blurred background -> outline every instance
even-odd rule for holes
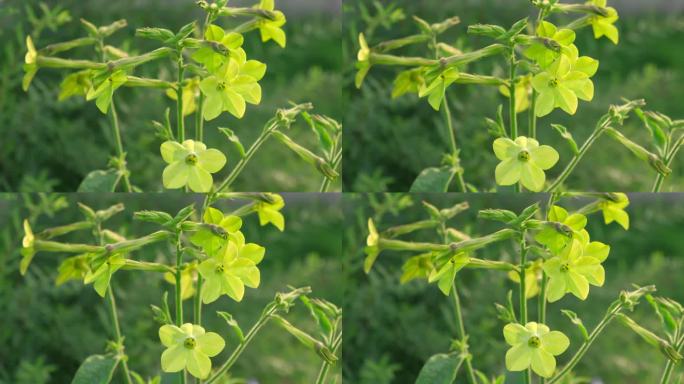
[[[26,35],[31,34],[37,48],[87,35],[78,19],[84,18],[98,25],[106,25],[121,18],[128,20],[128,27],[111,36],[109,43],[132,53],[142,53],[158,47],[156,42],[133,37],[135,29],[141,27],[162,27],[176,31],[190,21],[204,19],[203,11],[191,0],[50,1],[26,0],[0,0],[0,122],[2,137],[0,144],[0,191],[75,191],[82,180],[90,171],[106,168],[115,146],[108,118],[99,112],[93,103],[76,97],[58,103],[59,84],[67,72],[59,70],[40,70],[27,94],[21,90]],[[240,157],[234,147],[215,127],[227,127],[235,131],[246,148],[252,143],[278,108],[288,107],[290,102],[314,102],[316,113],[329,115],[339,121],[341,117],[340,0],[294,1],[276,1],[276,7],[283,10],[289,20],[284,28],[287,35],[287,47],[283,50],[273,42],[261,43],[258,31],[246,34],[244,47],[249,57],[268,64],[267,76],[261,81],[263,96],[260,106],[248,106],[246,116],[241,121],[226,113],[206,124],[204,141],[228,154],[228,164],[218,175],[219,180],[225,178]],[[118,89],[116,96],[124,144],[133,183],[147,192],[161,190],[161,174],[164,164],[159,154],[160,139],[156,137],[152,121],[163,121],[165,108],[170,107],[175,117],[175,102],[159,91],[139,89]],[[318,172],[277,141],[269,139],[233,185],[235,190],[260,191],[318,191],[322,178]],[[173,79],[177,73],[169,61],[162,60],[142,66],[135,74]],[[309,148],[316,149],[316,140],[312,130],[300,120],[287,134]],[[232,0],[230,6],[252,6],[257,0]],[[225,27],[235,26],[240,20],[223,19],[218,22]],[[87,58],[93,53],[86,49],[74,52],[78,57]],[[190,132],[194,132],[194,114],[185,120]],[[340,190],[339,182],[332,188]],[[70,51],[67,56],[76,57]]]
[[[0,384],[32,384],[69,383],[80,364],[88,355],[104,353],[106,342],[112,338],[108,306],[92,288],[74,280],[56,288],[55,279],[63,255],[45,253],[36,255],[26,275],[20,277],[19,268],[23,218],[29,218],[35,231],[83,219],[75,203],[82,202],[95,209],[103,209],[120,202],[125,204],[126,210],[109,220],[104,227],[132,236],[150,233],[158,229],[155,225],[132,220],[133,212],[144,209],[161,210],[173,214],[193,202],[201,204],[201,196],[140,194],[136,195],[47,195],[0,195],[0,323]],[[264,307],[279,292],[287,291],[287,286],[312,286],[312,297],[320,297],[341,306],[342,295],[341,266],[341,235],[338,230],[342,222],[339,194],[285,194],[286,231],[282,233],[272,226],[260,227],[256,215],[246,216],[242,230],[248,241],[266,246],[266,256],[261,264],[261,286],[257,289],[247,289],[243,301],[237,304],[226,296],[204,307],[203,324],[207,330],[221,333],[226,338],[226,349],[212,361],[216,367],[225,360],[237,344],[237,338],[215,311],[225,311],[232,314],[245,332],[253,325]],[[158,323],[153,320],[150,304],[160,306],[164,290],[172,297],[174,288],[158,274],[144,275],[136,272],[120,271],[111,279],[116,290],[122,330],[125,338],[130,368],[146,377],[160,373],[160,357],[163,349],[158,339]],[[315,380],[322,359],[276,325],[267,324],[249,345],[232,370],[232,380],[225,380],[220,384],[290,384],[309,383]],[[285,317],[292,323],[313,334],[317,328],[305,307],[299,302]],[[172,257],[167,246],[159,245],[133,254],[137,259],[167,261]],[[92,242],[92,235],[87,231],[59,238],[74,242]],[[339,364],[329,376],[331,383],[341,383]],[[225,211],[237,208],[237,204],[222,202],[215,206]],[[192,313],[192,300],[185,301],[185,313]],[[175,378],[165,377],[162,383],[175,383]],[[112,383],[123,383],[118,373]]]
[[[440,40],[465,50],[472,50],[491,44],[491,39],[466,35],[467,26],[478,23],[502,25],[507,28],[526,16],[536,16],[536,11],[527,0],[471,0],[453,1],[431,0],[416,1],[406,0],[380,1],[388,11],[385,20],[392,19],[396,23],[380,22],[374,4],[376,0],[356,0],[343,3],[344,21],[343,35],[345,122],[346,128],[344,182],[345,190],[366,191],[407,191],[415,178],[425,168],[439,165],[449,143],[441,114],[434,111],[425,100],[411,94],[391,100],[392,81],[398,72],[396,68],[373,66],[360,91],[353,86],[359,33],[364,31],[371,46],[386,40],[419,33],[413,15],[432,23],[454,16],[460,16],[461,24],[442,35]],[[539,120],[537,131],[540,142],[552,145],[560,152],[561,160],[546,176],[557,177],[572,156],[568,146],[550,126],[553,122],[566,126],[580,145],[590,134],[600,116],[607,112],[609,105],[621,103],[621,98],[644,98],[648,104],[645,109],[659,111],[679,120],[684,117],[680,101],[684,76],[684,52],[680,49],[684,34],[684,1],[609,0],[608,5],[616,8],[620,16],[617,26],[620,32],[620,44],[616,46],[606,39],[595,40],[590,27],[578,31],[575,43],[581,53],[600,60],[599,70],[594,78],[595,96],[591,103],[581,102],[575,117],[558,110]],[[498,105],[509,103],[494,87],[452,85],[448,93],[466,180],[481,190],[494,189],[494,169],[497,163],[491,148],[492,138],[484,121],[486,117],[495,118]],[[625,191],[650,191],[656,174],[649,165],[633,156],[627,149],[608,137],[601,137],[580,163],[566,183],[572,190]],[[507,77],[507,64],[497,57],[470,64],[466,72]],[[652,150],[650,134],[639,120],[632,116],[621,130],[624,134]],[[684,161],[680,155],[673,165],[673,173],[665,181],[662,191],[678,191],[684,189]],[[402,55],[425,55],[425,46],[395,51]],[[570,16],[554,15],[551,19],[555,24],[564,25]],[[522,132],[527,131],[527,111],[519,119]]]
[[[448,194],[405,195],[401,194],[344,195],[345,228],[344,245],[347,288],[345,293],[344,382],[363,384],[413,383],[426,360],[434,354],[447,352],[456,332],[451,301],[433,284],[415,280],[403,285],[399,283],[403,261],[415,253],[382,252],[368,276],[362,271],[368,217],[374,217],[379,231],[395,225],[429,218],[420,201],[426,201],[442,209],[466,200],[471,208],[452,219],[449,226],[474,236],[488,234],[503,227],[499,223],[476,219],[477,210],[491,208],[509,209],[517,212],[537,201],[546,203],[548,195],[480,194],[476,195]],[[684,267],[684,245],[680,239],[684,222],[684,194],[630,194],[631,204],[627,209],[632,226],[627,232],[616,224],[605,225],[600,213],[591,215],[587,227],[592,239],[609,244],[612,250],[604,264],[607,280],[602,288],[592,286],[588,299],[582,302],[569,294],[557,303],[548,304],[547,321],[551,328],[563,331],[571,340],[570,349],[557,359],[559,366],[567,362],[581,342],[582,336],[575,326],[559,312],[567,308],[577,313],[590,331],[597,324],[612,301],[617,299],[620,291],[632,288],[632,284],[644,285],[655,284],[659,294],[684,303],[684,281],[680,278]],[[506,304],[506,293],[512,289],[515,301],[517,285],[501,272],[468,269],[460,271],[457,276],[465,325],[475,368],[491,376],[505,373],[504,358],[507,348],[502,335],[503,322],[498,319],[494,303]],[[664,355],[616,321],[607,327],[575,370],[575,374],[593,384],[641,384],[658,382],[666,361]],[[510,261],[518,258],[512,242],[506,241],[476,252],[476,258]],[[636,321],[664,337],[660,324],[650,305],[643,301],[631,315]],[[405,238],[417,241],[436,241],[434,232],[427,230]],[[589,200],[562,200],[560,204],[571,211],[590,201]],[[528,302],[531,319],[536,318],[537,299]],[[519,375],[507,374],[506,384],[519,384]],[[462,383],[467,379],[460,375],[455,382]],[[680,366],[673,377],[684,374]]]

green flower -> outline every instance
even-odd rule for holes
[[[123,255],[117,254],[112,256],[96,261],[92,269],[84,276],[84,284],[88,284],[93,283],[94,290],[102,297],[104,297],[110,284],[111,279],[114,273],[124,266],[126,262],[126,260]]]
[[[559,206],[553,205],[547,216],[547,220],[563,225],[556,227],[545,227],[535,235],[535,241],[547,247],[553,254],[558,254],[574,239],[579,239],[583,241],[588,241],[589,237],[589,233],[584,229],[587,223],[586,216],[578,213],[568,214],[567,210]]]
[[[470,262],[470,258],[469,254],[463,252],[459,252],[450,257],[441,267],[433,269],[428,278],[428,283],[438,282],[438,287],[444,295],[449,295],[455,279],[457,272],[466,266]]]
[[[227,111],[236,117],[241,118],[245,115],[246,103],[255,104],[260,104],[262,92],[258,81],[263,78],[266,71],[266,65],[256,60],[247,60],[244,51],[240,54],[232,57],[217,69],[215,73],[201,81],[199,87],[206,97],[203,112],[204,120],[211,120],[219,116],[223,111]]]
[[[378,244],[380,238],[372,218],[368,218],[368,229],[369,233],[366,240],[366,246],[363,251],[366,253],[366,257],[364,261],[364,269],[365,273],[369,273],[379,254],[380,250]]]
[[[531,83],[538,94],[535,110],[535,114],[539,117],[547,115],[555,108],[559,107],[572,116],[576,112],[578,105],[578,98],[587,101],[593,100],[594,86],[590,78],[597,72],[599,61],[586,56],[577,58],[576,48],[570,56],[563,55],[546,70],[534,76]]]
[[[38,55],[31,37],[27,35],[26,40],[27,52],[25,55],[25,63],[23,67],[25,74],[23,78],[22,85],[23,90],[27,91],[30,85],[30,84],[38,70],[37,61]]]
[[[359,44],[360,48],[357,54],[357,59],[358,61],[356,65],[358,71],[355,77],[355,84],[357,88],[360,88],[365,78],[371,67],[370,60],[369,60],[371,52],[363,33],[359,33]]]
[[[281,27],[286,23],[286,16],[280,11],[274,10],[274,0],[262,0],[257,8],[273,12],[275,16],[273,19],[263,18],[258,21],[257,25],[260,31],[262,42],[266,42],[270,40],[274,41],[284,49],[286,45],[286,35]]]
[[[629,216],[625,209],[629,204],[629,199],[625,193],[614,193],[612,199],[607,199],[599,203],[599,208],[602,210],[605,223],[609,224],[614,221],[621,225],[625,230],[629,230]]]
[[[573,45],[576,35],[574,31],[570,29],[559,29],[551,23],[543,20],[537,28],[537,36],[543,41],[535,41],[524,51],[524,55],[538,63],[543,69],[550,65],[563,54],[567,54],[573,48],[577,48]]]
[[[212,24],[208,26],[205,32],[205,40],[211,42],[218,43],[221,45],[203,46],[191,55],[192,59],[204,65],[210,72],[214,72],[219,68],[232,56],[246,56],[241,47],[244,41],[243,35],[233,32],[226,33],[221,27]]]
[[[563,253],[544,262],[543,268],[548,277],[547,298],[550,303],[560,300],[567,293],[571,293],[582,300],[587,299],[589,292],[589,285],[602,286],[605,280],[605,271],[601,264],[608,256],[610,250],[609,246],[600,242],[590,242],[586,239],[575,239]]]
[[[503,331],[506,342],[513,347],[507,351],[505,360],[506,368],[510,371],[522,371],[531,367],[534,372],[543,377],[551,377],[556,369],[556,362],[555,357],[563,353],[568,347],[570,343],[568,337],[561,332],[557,331],[550,331],[548,326],[534,322],[530,322],[523,326],[521,324],[511,323],[506,325]]]
[[[225,348],[225,342],[221,336],[216,333],[210,332],[205,332],[204,328],[198,325],[187,323],[179,327],[172,325],[164,325],[159,330],[159,337],[162,343],[167,349],[162,353],[161,360],[162,370],[165,372],[178,372],[186,368],[194,376],[201,379],[207,378],[211,372],[212,364],[210,358],[219,354]]]
[[[531,82],[532,76],[528,74],[518,79],[514,89],[516,100],[516,112],[520,113],[528,109],[530,104],[530,96],[532,92],[532,86]],[[499,87],[499,92],[503,95],[508,98],[510,97],[510,90],[508,86],[503,85]]]
[[[184,267],[181,272],[181,300],[187,300],[194,297],[195,292],[195,288],[194,283],[196,279],[196,272],[197,262],[192,262]],[[169,283],[175,286],[176,284],[176,275],[170,272],[164,273],[164,280]]]
[[[534,139],[519,136],[515,141],[507,138],[499,138],[494,141],[493,146],[494,152],[497,158],[502,161],[497,165],[495,172],[495,178],[498,185],[512,185],[520,181],[523,186],[531,191],[536,192],[541,191],[544,186],[546,178],[544,171],[549,169],[555,165],[559,158],[557,151],[548,145],[541,145]]]
[[[102,113],[107,114],[114,92],[123,85],[125,84],[128,78],[124,70],[118,70],[107,77],[96,87],[91,87],[86,96],[86,100],[90,101],[91,100],[96,99],[96,105]]]
[[[85,278],[85,277],[90,271],[88,264],[90,254],[85,254],[81,255],[75,256],[66,259],[61,263],[58,269],[58,275],[55,282],[57,286],[59,286],[70,280],[80,280]]]
[[[419,93],[420,89],[424,86],[425,80],[423,76],[423,72],[421,68],[418,68],[400,72],[394,80],[394,86],[392,92],[392,98],[396,98],[407,93]]]
[[[238,231],[237,236],[232,235],[223,252],[202,262],[197,269],[205,280],[202,292],[202,301],[207,304],[216,300],[224,293],[236,301],[241,301],[244,296],[245,286],[256,288],[260,285],[260,272],[256,265],[263,259],[265,249],[255,244],[244,244],[244,238]]]
[[[458,79],[460,75],[457,68],[452,67],[445,70],[440,73],[431,81],[429,80],[423,85],[419,91],[419,97],[423,97],[428,96],[428,101],[434,110],[439,111],[446,92],[446,89]]]
[[[207,255],[214,256],[223,251],[229,240],[229,235],[238,232],[242,226],[242,220],[239,216],[231,215],[225,215],[219,210],[212,207],[208,207],[205,212],[203,218],[204,223],[210,224],[219,228],[212,227],[208,228],[203,227],[194,234],[190,239],[192,243],[201,247]]]
[[[539,283],[542,277],[542,260],[538,259],[533,262],[529,267],[525,269],[526,297],[530,299],[536,296],[540,291],[540,285]],[[518,272],[514,271],[509,271],[508,276],[512,281],[516,283],[520,283],[520,276]]]
[[[165,162],[169,164],[163,171],[163,184],[166,189],[176,189],[181,188],[187,184],[193,192],[208,192],[213,185],[213,179],[211,174],[220,171],[226,163],[226,157],[219,151],[215,149],[207,149],[205,144],[192,140],[185,140],[183,144],[173,141],[166,141],[161,146],[161,154]]]
[[[92,87],[92,72],[89,70],[84,70],[73,73],[65,77],[60,86],[60,93],[57,100],[61,101],[73,96],[80,95],[85,96]]]
[[[615,8],[611,7],[606,7],[607,3],[607,0],[592,0],[586,3],[600,7],[605,8],[607,12],[607,16],[593,15],[589,17],[589,22],[591,25],[594,33],[595,39],[599,39],[600,37],[605,36],[615,44],[618,44],[619,40],[619,33],[617,28],[613,25],[619,18],[618,14]]]
[[[22,256],[22,259],[20,263],[20,271],[21,275],[25,275],[28,268],[36,252],[34,246],[35,237],[30,226],[30,224],[26,218],[23,222],[23,227],[25,233],[22,239],[22,248],[20,252]]]
[[[259,220],[261,226],[271,223],[282,232],[285,227],[284,217],[280,211],[285,205],[283,198],[277,194],[268,194],[271,200],[270,202],[262,201],[258,201],[255,203],[254,208],[257,213]]]
[[[434,268],[433,262],[432,261],[434,257],[434,253],[430,252],[430,253],[423,254],[412,257],[407,260],[402,267],[403,273],[400,279],[400,283],[403,284],[415,279],[423,279],[427,280]]]

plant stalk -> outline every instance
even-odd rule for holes
[[[455,313],[455,318],[458,335],[457,335],[459,339],[463,342],[465,342],[465,329],[460,301],[458,291],[456,286],[457,282],[455,280],[452,286],[451,295],[453,300]],[[470,384],[477,384],[474,373],[470,357],[465,359],[467,379]]]
[[[668,155],[665,161],[666,166],[671,169],[671,166],[677,154],[683,143],[684,142],[680,139],[675,145],[674,147]],[[665,176],[661,173],[657,173],[656,179],[652,188],[652,192],[660,192]]]
[[[115,138],[117,155],[120,161],[120,171],[123,173],[122,178],[124,186],[126,192],[132,192],[132,188],[129,177],[128,173],[129,173],[126,165],[125,154],[123,147],[122,139],[118,115],[115,104],[113,95],[110,103],[111,117],[113,131]]]
[[[184,69],[182,51],[181,49],[178,53],[178,60],[177,62],[178,66],[177,95],[177,134],[178,138],[181,143],[185,140],[185,129],[183,109],[183,92],[182,85],[184,78]]]
[[[524,229],[521,234],[520,241],[520,285],[519,302],[521,322],[524,326],[528,321],[527,305],[526,286],[526,276],[525,265],[527,261],[527,246],[525,240],[526,231]],[[531,384],[531,372],[528,367],[524,372],[524,384]]]
[[[176,326],[180,327],[183,323],[183,314],[182,291],[182,285],[181,281],[182,269],[181,270],[182,262],[182,252],[181,235],[182,234],[178,233],[178,237],[176,245],[176,264],[175,279],[176,283],[175,286]],[[184,384],[186,383],[186,370],[185,368],[178,373],[179,383]]]
[[[325,380],[329,371],[333,364],[328,363],[327,361],[323,361],[316,380],[316,384],[325,384]],[[337,337],[333,342],[331,346],[328,346],[333,354],[337,354],[336,353],[342,341],[342,333],[339,333]]]
[[[123,347],[123,339],[118,318],[118,312],[115,298],[111,281],[107,293],[113,325],[118,345],[119,343]],[[121,362],[125,380],[127,384],[132,384],[129,368],[126,359],[122,357]]]
[[[460,161],[459,152],[456,139],[455,132],[453,125],[451,113],[450,108],[448,104],[448,99],[446,94],[445,94],[442,107],[444,110],[444,117],[446,125],[449,134],[452,156],[455,158],[453,159],[458,161],[460,168]],[[462,167],[457,173],[457,181],[460,192],[466,192],[465,182],[463,175]]]
[[[528,117],[529,119],[529,127],[528,136],[536,140],[537,117],[535,113],[536,102],[537,98],[537,92],[533,89],[532,91]]]

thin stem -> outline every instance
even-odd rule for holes
[[[125,157],[118,115],[114,99],[113,95],[110,104],[111,120],[113,131],[116,143],[116,147],[117,155],[120,161],[120,169],[123,173],[122,177],[124,186],[126,192],[132,192],[132,187],[129,178]]]
[[[203,140],[203,134],[204,120],[202,114],[204,103],[204,96],[202,92],[200,92],[197,108],[195,112],[195,127],[196,133],[195,131],[196,140],[202,142]]]
[[[456,281],[454,281],[452,286],[451,295],[453,300],[455,311],[455,317],[458,337],[461,341],[465,341],[465,328],[463,319],[461,306],[459,296],[456,285]],[[470,357],[465,359],[466,367],[466,372],[469,384],[477,384],[474,373]]]
[[[546,300],[547,278],[546,274],[542,270],[542,275],[541,284],[538,303],[538,317],[539,323],[544,324],[546,323]]]
[[[573,158],[568,164],[561,174],[552,184],[549,188],[547,188],[546,192],[554,192],[568,177],[574,170],[577,165],[583,157],[588,150],[593,144],[596,140],[605,130],[610,124],[610,120],[608,120],[602,124],[597,125],[597,126],[590,136],[584,143],[577,154]]]
[[[118,319],[118,312],[115,298],[111,282],[107,291],[107,295],[110,308],[110,312],[112,319],[117,344],[121,345],[123,350],[123,339]],[[121,361],[125,380],[127,384],[132,384],[129,368],[127,362],[127,361],[124,357]]]
[[[622,305],[618,305],[612,310],[607,312],[588,338],[575,354],[570,361],[558,374],[548,381],[548,384],[553,384],[558,382],[568,373],[569,373],[582,358],[599,335],[608,324],[622,308]]]
[[[316,384],[325,384],[325,380],[329,371],[333,364],[328,363],[327,361],[323,361],[316,380]],[[339,333],[334,341],[333,341],[332,345],[328,346],[333,354],[336,353],[342,341],[342,333]]]
[[[453,125],[451,113],[448,102],[447,95],[445,94],[442,107],[444,110],[444,117],[446,125],[449,135],[452,155],[455,159],[459,159],[459,153],[456,140],[455,131]],[[457,174],[457,181],[460,192],[466,192],[465,182],[463,176],[463,172],[459,171]]]
[[[510,131],[511,139],[515,140],[518,136],[517,112],[516,109],[516,96],[515,91],[517,66],[514,46],[512,45],[509,62],[509,109]],[[516,183],[514,187],[515,192],[520,192],[521,188],[520,183]]]
[[[182,285],[181,281],[182,269],[181,270],[182,262],[182,251],[181,236],[179,232],[176,247],[176,253],[175,294],[176,318],[176,324],[179,328],[183,323],[183,314],[182,291]],[[178,373],[179,383],[185,384],[186,380],[185,368]]]
[[[667,157],[666,160],[666,167],[670,168],[677,153],[683,144],[680,142],[675,145],[675,146]],[[663,174],[659,172],[656,177],[652,190],[652,192],[660,192],[663,183],[665,178]]]
[[[198,272],[197,277],[197,286],[195,294],[194,309],[194,324],[201,325],[202,318],[202,314],[201,310],[202,306],[201,296],[203,285],[203,280],[202,276]]]
[[[237,163],[235,167],[229,175],[220,185],[216,190],[217,193],[228,189],[239,175],[247,164],[251,159],[262,144],[269,138],[273,131],[277,128],[278,124],[277,122],[272,122],[269,126],[265,128],[257,139],[248,150],[243,158]]]
[[[535,113],[535,110],[537,98],[537,92],[533,89],[532,91],[530,105],[528,113],[529,124],[528,131],[528,136],[532,138],[536,139],[536,133],[537,117]]]
[[[250,342],[258,332],[266,323],[276,311],[276,307],[275,306],[263,314],[245,336],[243,341],[233,352],[227,361],[217,370],[215,374],[208,379],[204,384],[211,384],[216,382],[220,378],[227,373],[232,366],[245,349]]]
[[[178,69],[177,94],[177,135],[180,142],[183,142],[185,139],[185,129],[183,109],[183,91],[182,86],[184,78],[184,69],[182,51],[181,49],[178,53]]]
[[[662,376],[661,377],[660,384],[669,384],[670,378],[673,372],[675,367],[675,363],[672,359],[668,359]],[[679,342],[679,344],[677,348],[677,352],[681,352],[683,345],[684,347],[684,340]]]
[[[520,239],[520,283],[519,302],[521,322],[523,325],[527,324],[528,319],[527,306],[526,283],[525,265],[527,260],[527,246],[525,240],[525,235],[526,231],[523,230]],[[531,372],[529,368],[524,371],[524,380],[525,384],[531,384]]]

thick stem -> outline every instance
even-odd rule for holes
[[[111,282],[107,291],[107,295],[109,304],[112,321],[115,333],[116,341],[119,344],[123,347],[123,338],[118,319],[118,312],[115,298]],[[125,358],[121,360],[121,362],[125,380],[127,384],[132,384],[129,368]]]
[[[674,370],[676,364],[672,359],[668,359],[665,368],[661,377],[660,384],[669,384],[670,378]],[[682,339],[679,343],[679,344],[677,348],[677,352],[681,352],[681,351],[684,346],[684,339]]]
[[[204,384],[210,384],[214,383],[229,371],[229,370],[251,341],[258,332],[266,323],[276,311],[276,307],[273,307],[262,315],[245,336],[243,341],[233,352],[227,361],[217,370],[215,374],[208,379]]]
[[[574,170],[577,165],[583,157],[588,150],[609,125],[610,121],[609,120],[604,123],[597,126],[590,136],[584,143],[577,154],[573,158],[563,171],[559,177],[547,188],[546,192],[554,192],[568,177]]]
[[[521,323],[524,325],[528,322],[527,304],[526,285],[526,276],[525,265],[527,261],[527,248],[525,240],[525,231],[522,231],[520,239],[520,283],[519,302]],[[525,384],[531,384],[531,372],[529,368],[524,371],[524,380]]]
[[[179,232],[176,247],[176,253],[175,292],[176,320],[176,326],[180,327],[183,323],[183,314],[182,291],[181,274],[182,276],[182,252],[181,235]],[[186,380],[185,368],[178,373],[179,383],[185,384]]]
[[[446,125],[449,135],[450,139],[450,143],[452,155],[455,159],[459,159],[459,153],[456,140],[455,131],[453,125],[451,113],[448,103],[447,95],[445,94],[442,107],[444,110],[444,117]],[[466,192],[465,181],[464,182],[463,172],[459,171],[457,174],[457,181],[460,192]],[[460,163],[460,160],[457,161]]]
[[[600,322],[591,333],[588,338],[578,350],[567,365],[555,376],[547,382],[549,384],[553,384],[559,382],[567,373],[571,372],[577,363],[581,360],[595,340],[612,319],[621,311],[623,305],[617,305],[614,309],[606,313]]]
[[[122,138],[120,128],[119,120],[113,95],[110,104],[111,117],[113,133],[115,138],[117,155],[119,158],[121,163],[120,166],[121,169],[119,170],[123,172],[122,178],[124,186],[126,192],[132,192],[132,187],[129,179],[128,170],[126,165],[125,154],[123,147]]]
[[[225,180],[220,185],[216,190],[217,193],[221,192],[229,188],[260,147],[270,136],[273,131],[277,128],[278,124],[277,122],[273,122],[263,130],[261,134],[248,150],[243,158],[238,162],[233,170]]]
[[[465,341],[465,329],[459,295],[456,285],[458,282],[454,281],[452,286],[451,295],[454,304],[455,318],[458,337],[461,341]],[[467,379],[470,384],[475,384],[477,383],[472,365],[470,357],[465,359]]]
[[[676,155],[683,143],[677,143],[668,156],[665,163],[667,167],[671,169],[671,166]],[[659,172],[656,177],[656,179],[652,188],[652,192],[660,192],[665,176]]]
[[[316,384],[326,384],[325,380],[329,371],[333,364],[328,363],[327,361],[323,361],[316,380]],[[339,333],[337,337],[333,342],[332,345],[328,346],[333,354],[336,354],[339,347],[342,341],[342,333]]]
[[[509,112],[510,136],[514,141],[518,136],[517,112],[516,109],[516,96],[515,92],[517,63],[515,53],[515,47],[511,47],[511,50],[509,62]],[[521,192],[521,187],[520,183],[515,183],[514,188],[515,192]]]

